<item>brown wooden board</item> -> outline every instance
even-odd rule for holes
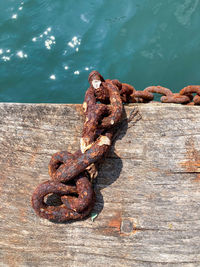
[[[53,153],[62,150],[74,152],[78,149],[80,140],[83,122],[83,114],[81,105],[33,104],[1,103],[0,108],[0,170],[0,266],[113,266],[200,266],[200,107],[158,103],[144,104],[134,104],[126,106],[122,126],[108,156],[100,167],[99,174],[95,182],[95,189],[97,196],[94,212],[99,214],[93,223],[90,217],[82,221],[62,224],[49,222],[36,216],[30,202],[33,191],[38,184],[49,179],[48,172],[48,163]]]

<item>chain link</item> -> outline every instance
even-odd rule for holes
[[[80,141],[80,149],[73,154],[66,151],[62,151],[54,154],[51,159],[49,165],[49,174],[52,180],[44,182],[37,187],[34,192],[32,198],[32,205],[37,215],[43,218],[58,222],[81,219],[89,215],[95,203],[95,195],[92,185],[92,181],[97,175],[97,164],[100,159],[105,156],[111,145],[112,138],[118,127],[122,117],[123,107],[123,103],[148,103],[154,99],[154,93],[161,94],[161,102],[166,103],[177,103],[191,105],[200,105],[200,86],[194,85],[188,86],[184,88],[178,93],[173,93],[170,89],[160,86],[151,86],[146,88],[142,91],[136,91],[134,87],[126,83],[122,83],[117,80],[104,79],[97,71],[92,71],[88,78],[90,86],[86,92],[83,104],[83,109],[85,116],[85,120],[83,128],[82,137]],[[44,198],[51,194],[55,194],[60,196],[60,205],[56,206],[48,205]]]

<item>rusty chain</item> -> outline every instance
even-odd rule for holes
[[[97,175],[97,169],[96,165],[99,160],[105,156],[111,145],[112,138],[122,118],[123,107],[123,103],[146,103],[152,101],[154,97],[153,93],[157,93],[162,95],[161,102],[166,103],[178,103],[190,105],[200,105],[200,86],[194,85],[188,86],[184,88],[178,93],[173,93],[167,88],[160,86],[151,86],[146,88],[142,91],[136,91],[134,87],[128,84],[119,82],[118,80],[106,80],[96,71],[92,71],[89,76],[89,80],[90,86],[86,92],[84,101],[82,106],[85,116],[85,120],[79,150],[73,154],[65,151],[55,153],[52,157],[49,164],[49,173],[51,180],[44,182],[37,187],[34,192],[32,198],[32,205],[37,215],[50,220],[60,222],[77,219],[81,219],[88,215],[93,208],[95,201],[95,194],[92,187],[92,181]],[[45,200],[50,194],[55,194],[59,196],[61,201],[60,205],[55,206],[47,204]]]

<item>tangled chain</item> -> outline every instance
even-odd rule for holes
[[[200,105],[200,86],[193,85],[185,87],[178,93],[172,93],[169,89],[159,86],[152,86],[148,87],[142,91],[136,91],[134,87],[128,84],[119,82],[118,80],[106,80],[96,71],[92,71],[89,76],[89,80],[90,86],[85,95],[85,99],[83,103],[83,108],[85,116],[85,121],[83,129],[82,136],[80,143],[80,150],[72,154],[66,151],[55,153],[52,157],[49,164],[49,173],[51,180],[44,182],[37,187],[34,192],[32,198],[32,205],[35,211],[40,217],[59,222],[63,222],[76,219],[82,219],[90,213],[94,205],[95,199],[95,194],[92,187],[92,179],[97,176],[97,169],[96,164],[106,153],[111,145],[112,138],[122,118],[123,107],[123,103],[144,103],[152,101],[154,97],[153,93],[157,93],[163,95],[160,102],[169,103],[193,104]],[[50,194],[55,194],[60,196],[61,203],[56,206],[48,205],[45,199]],[[197,94],[193,97],[193,93]]]

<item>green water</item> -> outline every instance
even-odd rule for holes
[[[88,84],[87,79],[90,71],[96,69],[106,78],[115,78],[134,85],[136,89],[141,90],[150,85],[162,85],[176,91],[189,84],[200,84],[200,0],[89,0],[85,1],[81,0],[28,0],[24,1],[10,0],[0,0],[0,101],[13,102],[42,102],[65,103],[82,103]]]

